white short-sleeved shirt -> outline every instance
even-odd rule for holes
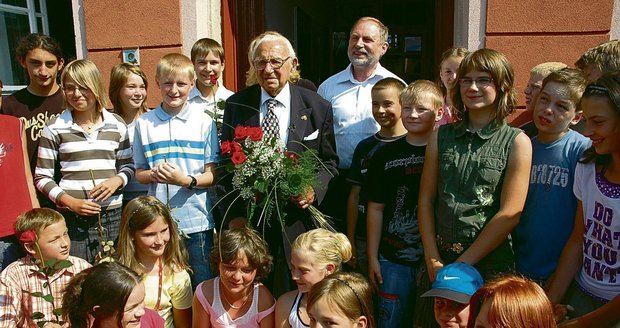
[[[581,269],[576,279],[578,284],[590,294],[606,300],[611,300],[620,293],[620,280],[617,273],[620,268],[620,198],[612,198],[605,195],[600,189],[596,182],[596,169],[594,163],[584,164],[579,162],[576,167],[574,187],[575,196],[582,202],[583,208],[584,226],[585,226],[583,242],[583,260]]]

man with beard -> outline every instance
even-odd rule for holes
[[[319,86],[318,93],[332,104],[334,129],[337,153],[339,158],[338,176],[330,182],[326,196],[321,208],[324,212],[332,217],[339,230],[344,231],[345,227],[346,206],[351,187],[347,180],[354,150],[359,142],[377,132],[379,127],[372,115],[371,89],[378,81],[388,77],[393,77],[401,80],[397,76],[380,65],[379,60],[386,52],[389,45],[387,41],[388,28],[376,18],[370,17],[362,17],[356,21],[351,30],[348,47],[348,56],[351,64],[342,71],[330,77]]]

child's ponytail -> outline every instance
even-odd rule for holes
[[[349,261],[352,256],[352,247],[346,235],[320,228],[309,231],[298,236],[292,246],[292,251],[302,251],[306,252],[317,262],[325,265],[330,264],[334,264],[337,272],[341,268],[342,264]]]

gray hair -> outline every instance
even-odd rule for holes
[[[248,58],[252,63],[255,58],[257,49],[263,42],[268,41],[281,41],[285,44],[291,58],[296,58],[296,54],[294,49],[292,45],[288,39],[277,32],[273,31],[268,31],[263,33],[257,37],[250,43],[248,51]]]

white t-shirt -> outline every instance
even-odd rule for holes
[[[581,269],[576,279],[578,284],[592,295],[607,300],[611,300],[620,293],[620,278],[617,274],[620,267],[619,253],[620,249],[620,198],[612,198],[605,195],[596,183],[596,169],[593,163],[586,164],[578,163],[576,167],[574,189],[575,196],[582,202],[585,228],[583,242],[583,261]]]

